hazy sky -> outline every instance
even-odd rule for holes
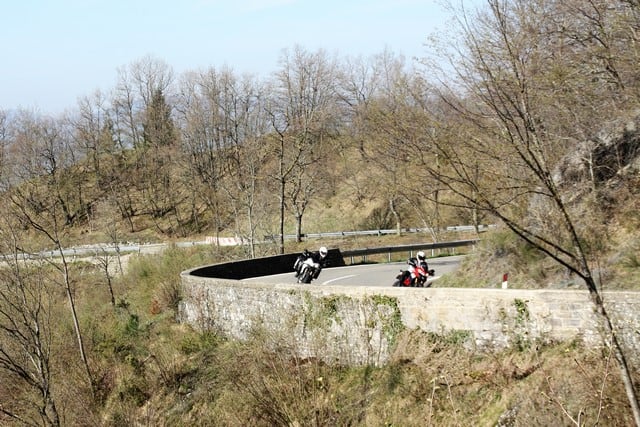
[[[298,44],[311,52],[323,47],[329,54],[369,56],[381,52],[386,48],[409,59],[425,53],[424,43],[428,35],[445,25],[447,16],[437,0],[126,0],[10,0],[3,2],[0,18],[0,109],[33,108],[45,113],[56,113],[76,106],[77,97],[90,95],[97,89],[108,91],[116,85],[118,69],[149,56],[165,61],[177,75],[185,71],[227,65],[239,73],[248,72],[266,75],[275,69],[282,50]]]

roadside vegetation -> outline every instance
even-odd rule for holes
[[[406,330],[401,335],[388,365],[353,367],[329,365],[314,359],[300,359],[290,350],[296,343],[279,342],[279,351],[273,351],[273,337],[257,329],[246,343],[228,340],[212,331],[198,332],[174,321],[180,294],[179,272],[192,266],[228,258],[231,254],[218,255],[210,248],[170,249],[162,254],[130,258],[126,273],[114,281],[115,306],[111,304],[104,276],[95,266],[72,263],[72,275],[84,277],[76,291],[78,313],[83,329],[93,385],[88,381],[76,349],[77,345],[62,294],[54,292],[48,297],[56,312],[40,324],[49,338],[49,390],[61,425],[228,425],[232,426],[311,425],[516,425],[523,420],[532,425],[631,425],[625,391],[613,370],[611,354],[605,349],[589,349],[576,342],[540,346],[536,341],[493,352],[480,352],[470,346],[463,331],[452,331],[437,335]],[[45,424],[54,420],[50,407],[37,412],[44,385],[15,379],[3,381],[3,409],[20,407],[21,422],[7,416],[0,417],[4,425]],[[24,372],[33,372],[27,363]],[[2,378],[11,378],[5,370]]]
[[[637,76],[640,6],[634,1],[488,0],[480,10],[451,9],[451,33],[430,37],[424,57],[414,65],[388,51],[370,58],[338,58],[298,46],[284,50],[275,73],[263,78],[236,75],[233,70],[212,68],[175,75],[167,63],[147,56],[121,69],[111,92],[89,94],[60,118],[21,109],[0,109],[0,253],[4,256],[0,276],[0,425],[599,425],[639,425],[638,368],[628,361],[602,303],[602,291],[640,288],[640,117],[637,109],[640,86]],[[246,342],[231,342],[213,331],[198,333],[175,321],[180,297],[179,272],[197,265],[292,252],[321,244],[303,236],[307,232],[396,229],[398,235],[322,240],[322,245],[346,249],[449,240],[446,226],[496,224],[495,231],[458,237],[482,239],[455,276],[442,278],[435,286],[497,287],[504,272],[514,288],[586,289],[612,346],[595,351],[570,342],[547,345],[519,340],[514,349],[483,354],[470,347],[461,330],[435,336],[407,330],[399,339],[391,363],[383,367],[344,367],[297,359],[286,342],[275,352],[263,330]],[[62,249],[81,244],[205,240],[215,244],[181,249],[174,247],[155,255],[98,252],[90,261],[66,256]],[[235,247],[217,246],[218,237],[241,237],[247,244]],[[56,260],[33,260],[26,255],[44,250],[58,252]],[[422,227],[422,234],[401,233],[405,227]]]

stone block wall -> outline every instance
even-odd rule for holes
[[[578,339],[591,346],[603,345],[602,327],[586,290],[531,290],[497,289],[348,287],[320,285],[246,283],[234,280],[197,276],[188,271],[182,273],[183,297],[180,312],[180,319],[196,328],[214,330],[237,339],[245,339],[255,333],[270,333],[276,345],[284,345],[301,358],[318,358],[334,363],[379,365],[386,362],[393,348],[396,336],[404,327],[442,335],[455,334],[465,338],[467,345],[482,349],[500,348]],[[604,304],[629,355],[640,354],[640,292],[604,292]]]

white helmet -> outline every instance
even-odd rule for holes
[[[417,258],[421,261],[423,261],[425,258],[425,253],[423,251],[419,251],[417,254]]]
[[[328,251],[326,247],[322,246],[319,250],[319,255],[320,253],[321,257],[325,257],[327,255]]]

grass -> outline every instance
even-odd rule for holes
[[[389,364],[383,368],[363,367],[346,368],[326,365],[316,360],[303,360],[285,352],[274,353],[267,342],[259,335],[244,343],[228,342],[207,334],[202,336],[184,330],[188,355],[177,348],[170,382],[164,380],[159,369],[147,369],[145,377],[127,377],[117,389],[122,401],[103,417],[113,426],[123,419],[149,425],[225,425],[234,426],[309,425],[400,426],[449,425],[494,425],[511,419],[511,425],[568,425],[572,416],[589,425],[628,425],[631,420],[625,408],[623,389],[607,371],[606,357],[573,344],[565,344],[521,352],[497,352],[493,354],[481,354],[466,349],[453,339],[409,331],[404,332]],[[593,393],[601,388],[604,393]]]

